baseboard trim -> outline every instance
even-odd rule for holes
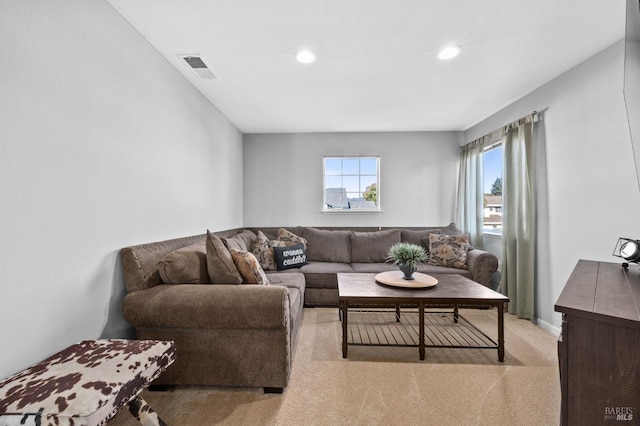
[[[538,318],[537,319],[537,325],[544,330],[549,332],[557,336],[559,336],[561,332],[561,329],[549,323]]]

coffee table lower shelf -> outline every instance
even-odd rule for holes
[[[380,346],[419,347],[419,309],[402,309],[400,313],[393,309],[377,308],[368,309],[350,308],[347,329],[347,344],[357,346]],[[424,311],[424,346],[436,348],[457,348],[498,349],[498,343],[470,322],[462,315],[453,311]]]

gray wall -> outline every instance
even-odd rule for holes
[[[541,198],[538,220],[539,242],[537,272],[539,286],[538,299],[540,324],[557,332],[562,318],[552,309],[578,259],[586,259],[617,262],[621,259],[611,256],[618,236],[640,237],[640,225],[638,218],[640,199],[623,97],[624,44],[620,41],[488,118],[465,132],[465,140],[470,141],[535,110],[542,111],[542,119],[538,125],[537,147],[541,157],[547,161],[538,163],[539,180],[538,188]]]
[[[119,313],[124,287],[118,251],[122,246],[205,232],[205,228],[222,229],[242,226],[242,135],[104,1],[69,0],[64,2],[4,0],[0,4],[0,152],[0,322],[0,378],[5,377],[77,341],[102,336],[125,336],[129,329]]]
[[[401,133],[320,133],[298,134],[244,134],[244,226],[339,226],[348,225],[371,226],[417,226],[446,225],[454,220],[459,157],[459,141],[462,135],[457,132],[405,132]],[[381,214],[321,214],[323,199],[323,156],[380,155],[380,178]]]

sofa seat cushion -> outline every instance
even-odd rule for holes
[[[451,267],[440,266],[424,264],[418,267],[417,272],[425,273],[429,275],[440,274],[458,274],[471,279],[472,275],[470,271]]]
[[[398,267],[389,263],[353,263],[351,266],[354,273],[377,273],[389,271],[399,270]],[[426,264],[423,264],[418,266],[417,272],[429,274],[458,274],[469,278],[472,274],[467,270],[463,270],[451,267],[438,266]]]
[[[377,273],[398,270],[398,267],[388,263],[355,263],[351,265],[354,273]],[[467,270],[463,270],[456,268],[424,264],[419,266],[418,267],[417,272],[425,273],[430,275],[435,274],[458,274],[471,279],[471,273]]]
[[[362,263],[385,262],[389,249],[393,245],[401,242],[401,231],[398,229],[389,229],[389,230],[369,232],[352,232],[350,236],[351,250],[351,263]]]
[[[305,278],[305,288],[337,289],[337,273],[347,273],[354,272],[350,264],[341,263],[310,261],[305,265],[298,269],[279,271],[276,273],[280,274],[303,273]],[[270,280],[274,273],[269,271],[267,274]]]
[[[305,282],[304,275],[298,272],[294,271],[289,272],[287,271],[279,271],[277,272],[271,272],[267,273],[269,279],[272,285],[283,286],[288,288],[295,289],[299,290],[303,292],[305,288]]]
[[[268,275],[271,285],[276,286],[282,286],[286,288],[289,294],[289,300],[291,317],[292,321],[298,316],[299,312],[303,307],[304,294],[305,290],[305,279],[304,275],[298,272],[294,273],[287,273],[275,272]]]
[[[337,273],[348,272],[354,272],[350,264],[329,262],[310,262],[299,270],[305,274],[306,286],[309,288],[322,288],[337,289]]]
[[[352,263],[351,265],[354,273],[378,273],[382,272],[398,270],[398,267],[389,263],[379,262],[375,263]]]
[[[331,273],[335,274],[345,272],[345,273],[354,271],[349,263],[325,262],[311,261],[305,265],[300,268],[299,271],[305,274],[316,274]]]

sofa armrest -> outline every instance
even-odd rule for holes
[[[181,284],[171,285],[163,284],[148,289],[131,292],[126,295],[123,302],[123,310],[124,318],[135,327],[170,328],[218,328],[241,329],[270,329],[290,327],[289,320],[289,296],[285,287],[265,285],[215,285]]]
[[[491,277],[498,267],[498,260],[496,256],[483,250],[475,249],[467,252],[467,262],[468,270],[471,272],[472,280],[491,288]]]

